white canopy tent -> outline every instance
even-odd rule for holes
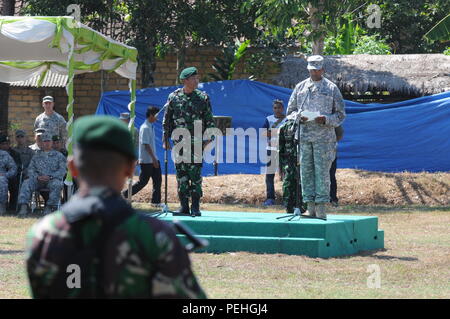
[[[74,75],[101,70],[113,71],[129,80],[130,93],[131,97],[128,107],[130,111],[130,130],[134,130],[136,90],[137,49],[115,41],[80,23],[72,17],[56,17],[0,16],[0,82],[10,83],[18,81],[24,81],[36,76],[40,76],[39,85],[49,70],[54,73],[63,74],[68,76],[66,88],[68,99],[67,109],[68,117],[67,127],[68,133],[68,140],[66,146],[70,156],[72,153],[72,143],[74,112],[73,81]],[[68,173],[65,183],[72,186],[72,176]]]

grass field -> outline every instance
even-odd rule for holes
[[[434,207],[416,206],[392,208],[385,206],[345,206],[337,209],[338,214],[370,215],[379,217],[379,228],[385,230],[385,250],[364,252],[357,255],[325,259],[277,254],[256,254],[243,252],[218,254],[195,253],[191,254],[194,271],[209,298],[402,298],[450,298],[450,207]],[[24,263],[24,235],[37,218],[18,219],[14,217],[0,217],[0,298],[29,298]],[[249,205],[228,205],[206,204],[201,207],[208,210],[239,211],[269,211],[268,209]],[[367,271],[376,264],[380,270],[381,288],[368,288],[367,282],[372,273]],[[282,212],[282,206],[277,206],[269,210]],[[136,208],[147,208],[146,204],[137,204]]]

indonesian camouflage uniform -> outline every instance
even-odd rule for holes
[[[34,129],[43,128],[47,131],[45,132],[51,135],[49,136],[53,136],[55,135],[59,136],[64,146],[64,144],[67,138],[67,134],[66,123],[65,119],[61,115],[54,111],[49,117],[45,112],[39,115],[35,120]]]
[[[0,150],[0,175],[1,173],[0,180],[0,204],[6,204],[8,200],[8,180],[12,178],[16,175],[17,171],[17,167],[12,157],[6,151]]]
[[[178,193],[180,198],[192,196],[194,194],[201,198],[202,194],[202,180],[201,171],[203,158],[203,134],[206,129],[215,127],[209,98],[207,94],[197,89],[189,94],[185,94],[182,87],[170,94],[168,98],[167,107],[163,120],[164,136],[171,137],[173,130],[182,128],[186,129],[190,132],[191,138],[191,155],[174,152],[176,172],[176,176],[178,184]],[[194,121],[201,123],[201,136],[194,136]],[[182,135],[178,139],[174,139],[174,150],[178,143],[182,142]]]
[[[279,139],[278,145],[279,149],[279,162],[284,176],[283,181],[283,198],[284,204],[288,213],[293,213],[293,210],[296,204],[297,185],[301,183],[297,179],[297,151],[298,143],[296,135],[297,125],[294,119],[287,119],[285,123],[280,128],[278,137]],[[302,211],[307,210],[303,207],[301,191],[299,193],[299,207]]]
[[[51,150],[47,152],[41,151],[34,155],[28,168],[28,172],[29,178],[22,183],[18,200],[19,205],[26,204],[31,200],[32,192],[44,188],[49,188],[49,197],[47,205],[52,206],[57,206],[58,204],[63,186],[63,179],[67,170],[67,161],[63,154],[58,151]],[[42,182],[37,179],[38,176],[50,176],[50,180],[47,182]]]
[[[287,115],[297,111],[298,117],[302,111],[317,111],[326,118],[325,124],[319,124],[314,121],[309,121],[300,125],[300,138],[301,142],[300,153],[302,189],[302,193],[304,202],[327,203],[330,201],[329,195],[330,189],[330,178],[329,171],[336,154],[336,140],[335,127],[341,125],[346,116],[343,98],[337,86],[326,78],[316,82],[309,78],[297,84],[289,100]]]
[[[42,218],[27,234],[26,262],[31,291],[34,298],[71,298],[207,298],[192,271],[188,254],[168,223],[134,211],[116,192],[100,186],[83,197],[77,193],[58,211]],[[70,288],[66,285],[67,277],[71,274],[66,271],[67,265],[79,263],[84,260],[81,266],[81,288],[74,287]],[[117,224],[112,230],[102,237],[102,231],[116,217]],[[91,247],[96,247],[90,258],[86,259]],[[73,210],[74,202],[80,203]],[[102,209],[89,209],[94,206]],[[125,209],[129,213],[124,215]]]

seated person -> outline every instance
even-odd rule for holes
[[[8,209],[16,211],[17,205],[17,200],[19,188],[19,177],[21,174],[22,168],[22,164],[20,154],[13,149],[10,145],[9,137],[6,135],[0,135],[0,150],[6,151],[13,159],[17,168],[16,174],[8,179],[9,201]]]
[[[8,198],[8,180],[12,178],[16,175],[17,169],[16,165],[12,157],[6,151],[0,150],[0,215],[6,214],[6,206]]]
[[[61,152],[67,159],[68,153],[64,146],[61,142],[62,142],[59,136],[58,135],[54,135],[52,138],[53,144],[52,148],[55,150]]]
[[[42,142],[41,135],[45,133],[45,129],[43,128],[39,128],[35,130],[35,144],[30,145],[29,148],[35,152],[36,153],[42,150]]]
[[[29,178],[23,182],[19,195],[18,201],[20,208],[19,217],[24,217],[28,212],[28,202],[31,200],[32,192],[44,188],[49,188],[49,198],[46,206],[44,210],[44,214],[48,214],[57,209],[63,186],[63,179],[67,169],[66,157],[59,152],[52,149],[52,138],[49,134],[45,133],[41,135],[42,141],[42,150],[32,157],[28,170]]]
[[[34,154],[33,150],[29,147],[28,148],[26,132],[23,130],[16,130],[15,134],[16,136],[16,145],[13,149],[18,153],[19,153],[21,162],[23,166],[23,169],[22,174],[23,172],[22,180],[26,178],[27,176],[27,169],[32,158]]]

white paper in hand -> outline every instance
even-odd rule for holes
[[[303,111],[302,113],[301,111],[301,116],[309,118],[308,119],[308,121],[312,121],[316,118],[320,116],[320,112],[316,111],[312,112],[313,111]]]

